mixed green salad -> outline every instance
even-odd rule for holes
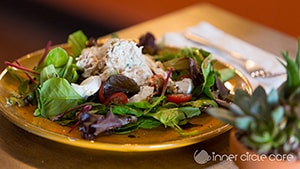
[[[71,130],[79,129],[84,139],[93,139],[99,135],[110,133],[119,134],[129,133],[140,128],[147,129],[155,128],[161,125],[175,129],[181,135],[192,135],[193,131],[186,131],[182,127],[189,124],[189,119],[200,115],[209,107],[216,107],[231,101],[232,96],[229,90],[224,86],[224,82],[231,78],[234,74],[233,70],[228,69],[216,70],[213,65],[216,62],[212,58],[210,53],[201,49],[195,48],[172,49],[157,43],[153,34],[148,32],[141,36],[137,42],[113,37],[105,42],[92,38],[88,39],[82,31],[77,31],[69,35],[68,42],[72,51],[68,53],[66,49],[59,47],[51,47],[51,43],[48,43],[40,60],[33,69],[24,68],[18,61],[13,62],[6,62],[9,74],[19,81],[18,91],[13,91],[7,98],[7,104],[13,106],[26,106],[30,104],[36,106],[36,110],[33,112],[34,116],[40,116],[62,125],[71,125]]]

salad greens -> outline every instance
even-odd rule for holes
[[[85,34],[80,30],[77,31],[69,35],[68,40],[67,39],[68,44],[70,44],[72,48],[73,56],[76,57],[80,55],[82,50],[86,47],[86,43],[88,39],[87,38]]]
[[[37,108],[34,113],[35,117],[40,115],[47,118],[51,119],[53,118],[62,112],[64,112],[71,108],[84,102],[84,100],[72,87],[68,81],[64,78],[58,78],[54,77],[56,78],[51,78],[47,80],[38,87],[36,91],[38,96],[37,99],[38,99],[38,103]]]
[[[34,116],[41,116],[47,118],[63,125],[74,125],[72,129],[78,126],[84,138],[89,139],[93,139],[102,132],[112,132],[122,134],[131,132],[140,128],[149,129],[162,125],[166,127],[171,127],[183,135],[193,134],[193,132],[187,132],[181,127],[189,123],[188,119],[198,116],[208,107],[214,106],[215,107],[219,106],[217,100],[221,99],[230,102],[230,95],[228,90],[223,86],[223,82],[229,79],[235,74],[232,70],[226,69],[218,71],[214,69],[210,53],[201,49],[191,48],[178,49],[174,50],[165,48],[161,49],[154,43],[155,38],[150,32],[140,38],[141,42],[136,45],[144,47],[143,53],[152,55],[154,60],[162,62],[165,68],[170,69],[169,74],[171,80],[177,80],[184,76],[189,75],[193,81],[194,87],[191,100],[183,103],[175,103],[168,101],[167,95],[172,92],[167,87],[169,78],[165,79],[160,95],[155,95],[148,100],[136,102],[129,102],[125,104],[114,104],[104,105],[99,101],[98,94],[103,89],[99,89],[99,92],[85,99],[80,96],[73,88],[71,83],[75,83],[79,84],[82,80],[81,74],[83,71],[76,66],[76,58],[80,55],[82,50],[87,47],[88,40],[85,34],[81,31],[77,31],[68,36],[68,42],[72,48],[72,53],[68,53],[65,49],[58,47],[51,49],[45,49],[45,57],[31,70],[26,69],[18,62],[14,63],[6,62],[8,66],[8,72],[20,82],[18,93],[13,91],[11,96],[7,98],[7,104],[23,106],[30,104],[37,105]],[[137,85],[133,83],[131,79],[127,79],[126,83],[121,81],[127,78],[120,76],[115,76],[103,86],[109,89],[109,96],[118,93],[130,93],[131,96],[139,90]],[[26,77],[19,73],[24,72]]]
[[[60,47],[57,47],[50,50],[45,54],[46,57],[35,66],[32,71],[27,71],[26,69],[22,69],[30,79],[35,79],[35,83],[31,83],[27,80],[21,78],[17,78],[21,81],[18,94],[15,94],[9,98],[7,100],[8,105],[12,105],[16,103],[19,105],[26,105],[26,103],[31,103],[33,102],[37,104],[37,108],[34,113],[35,116],[42,116],[50,119],[74,106],[75,106],[84,102],[84,100],[72,87],[70,83],[78,81],[80,69],[75,65],[75,58],[69,55],[66,50]],[[69,35],[75,39],[80,39],[74,37],[81,37],[86,36],[80,32],[75,32],[74,35]],[[17,61],[17,65],[7,62],[8,65],[18,68],[23,67]],[[13,69],[8,68],[10,73],[15,77],[16,73]],[[81,38],[81,40],[86,40],[86,38]],[[86,42],[78,43],[76,44],[81,44]],[[44,50],[48,51],[48,49]]]

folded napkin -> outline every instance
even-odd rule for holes
[[[244,58],[250,59],[258,63],[267,70],[268,70],[274,73],[281,73],[285,72],[285,69],[278,60],[280,58],[276,56],[259,48],[241,40],[215,27],[207,22],[201,22],[196,26],[190,27],[182,31],[188,31],[196,35],[202,36],[208,40],[215,45],[220,46],[227,49],[227,50],[237,52]],[[286,78],[286,75],[279,76],[270,78],[252,78],[249,74],[244,68],[242,63],[224,52],[215,49],[208,46],[204,46],[186,39],[183,35],[183,32],[168,32],[163,35],[161,41],[166,45],[174,47],[196,47],[201,48],[212,53],[212,55],[214,58],[232,66],[244,75],[249,81],[253,89],[259,85],[263,86],[268,93],[272,89],[278,88]]]

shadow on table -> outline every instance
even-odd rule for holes
[[[170,168],[176,166],[181,166],[177,168],[202,168],[207,167],[216,163],[216,161],[211,161],[205,164],[198,164],[194,159],[194,152],[204,150],[210,153],[212,150],[218,150],[217,154],[223,154],[227,152],[227,142],[228,132],[217,137],[207,141],[190,146],[170,150],[151,152],[142,152],[138,153],[126,152],[115,152],[86,149],[71,146],[51,141],[32,134],[18,127],[11,123],[4,117],[0,114],[0,120],[1,126],[0,130],[1,136],[0,145],[3,150],[13,158],[35,168],[46,168],[44,169],[63,168],[135,168],[143,169],[144,168]]]

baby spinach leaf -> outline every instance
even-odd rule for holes
[[[48,55],[46,56],[45,63],[47,65],[53,64],[55,68],[56,67],[60,67],[66,64],[68,60],[69,57],[67,51],[60,47],[56,47],[58,48],[55,48],[49,51]]]

